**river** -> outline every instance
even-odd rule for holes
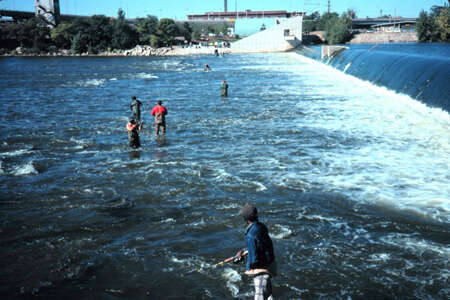
[[[244,224],[237,211],[246,202],[255,203],[273,239],[279,271],[273,280],[275,299],[448,299],[450,268],[450,112],[414,97],[352,75],[297,53],[183,57],[61,58],[0,58],[0,213],[0,298],[10,299],[250,299],[253,291],[250,279],[243,275],[244,265],[214,266],[218,262],[244,247]],[[166,138],[155,141],[151,117],[146,112],[140,150],[128,148],[125,126],[130,113],[129,104],[133,94],[144,102],[144,113],[160,99],[168,109]],[[220,98],[220,85],[225,78],[230,86],[228,98]],[[207,62],[212,72],[202,71]]]

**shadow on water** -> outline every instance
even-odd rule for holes
[[[129,152],[129,156],[130,160],[136,159],[140,159],[141,155],[141,151],[134,149],[136,150],[133,150]]]

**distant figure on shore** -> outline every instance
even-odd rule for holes
[[[141,101],[137,100],[136,96],[134,96],[132,97],[132,101],[130,104],[130,108],[132,112],[134,120],[138,123],[140,122],[141,109],[142,103]]]
[[[157,138],[159,136],[160,128],[162,128],[162,134],[165,135],[166,133],[166,124],[165,117],[168,113],[167,109],[162,105],[162,101],[160,100],[159,99],[156,106],[152,109],[151,114],[155,119],[155,133]]]
[[[206,72],[207,71],[211,71],[211,69],[209,65],[207,64],[205,64],[204,72],[205,71]]]
[[[227,97],[228,95],[228,83],[227,85],[226,80],[223,80],[221,87],[221,96],[223,97]]]
[[[139,133],[142,129],[143,124],[141,123],[142,124],[137,123],[134,117],[130,117],[129,121],[126,126],[127,132],[128,132],[128,136],[129,146],[133,148],[139,148],[140,146],[140,142]]]

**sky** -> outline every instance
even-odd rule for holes
[[[171,18],[177,20],[185,20],[188,14],[201,14],[207,12],[224,10],[224,0],[109,0],[60,0],[60,10],[62,14],[90,15],[99,14],[110,16],[116,16],[119,8],[123,8],[127,18],[145,17],[150,14],[160,18]],[[434,5],[444,5],[449,0],[330,0],[330,10],[340,14],[348,9],[356,11],[357,17],[377,17],[381,14],[406,17],[417,17],[422,10],[428,11]],[[308,14],[315,11],[327,12],[328,0],[228,0],[228,11],[232,11],[257,10],[273,10],[304,11]],[[0,0],[0,9],[27,11],[34,11],[34,0]]]

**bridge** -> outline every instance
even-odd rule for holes
[[[352,20],[352,28],[355,29],[369,29],[374,27],[377,26],[388,24],[404,24],[408,23],[411,24],[415,24],[417,20],[416,18],[409,18],[396,17],[392,18],[370,18],[360,19],[362,18]]]
[[[35,12],[22,11],[10,10],[0,10],[0,16],[1,18],[6,17],[11,19],[9,20],[2,20],[2,22],[7,22],[18,23],[36,17],[36,16]],[[77,18],[90,18],[90,16],[70,15],[60,15],[60,19],[58,20],[65,21],[71,21]]]

